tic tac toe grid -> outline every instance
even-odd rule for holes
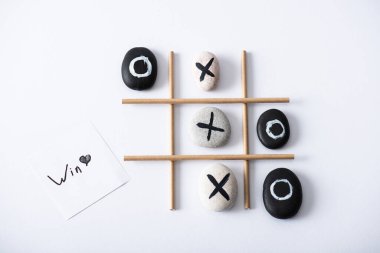
[[[250,209],[250,193],[249,160],[254,160],[265,159],[269,160],[274,159],[294,159],[294,154],[249,154],[248,122],[248,104],[253,103],[288,103],[290,98],[251,98],[247,97],[247,83],[246,60],[246,51],[243,50],[241,58],[241,70],[242,98],[174,98],[174,53],[172,50],[169,55],[169,98],[155,99],[123,99],[121,104],[168,104],[170,107],[170,155],[156,155],[124,156],[124,161],[170,161],[170,209],[175,211],[175,161],[184,160],[244,160],[244,208]],[[241,103],[243,111],[243,154],[203,155],[187,155],[175,154],[175,140],[174,109],[174,104],[230,104],[233,103]]]

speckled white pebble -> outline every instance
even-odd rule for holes
[[[202,52],[194,59],[193,68],[193,70],[196,81],[203,90],[208,91],[212,89],[217,83],[219,79],[219,65],[218,60],[215,55],[209,52]]]
[[[219,109],[215,107],[205,107],[198,111],[194,116],[191,122],[190,130],[190,134],[193,142],[197,145],[204,147],[213,147],[211,148],[219,147],[224,145],[228,142],[231,132],[231,128],[230,123],[228,119],[224,113]]]
[[[201,202],[206,209],[214,211],[222,211],[226,209],[231,208],[234,204],[236,200],[237,194],[237,181],[235,176],[231,169],[220,163],[217,163],[203,170],[202,171],[199,180],[199,195]]]

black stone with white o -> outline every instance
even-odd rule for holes
[[[279,110],[275,109],[271,109],[264,112],[259,118],[257,125],[257,131],[258,137],[261,143],[265,146],[270,149],[276,149],[281,147],[286,144],[290,136],[290,129],[289,124],[287,118],[284,113]]]
[[[302,187],[300,182],[297,176],[293,172],[288,169],[284,168],[279,168],[270,172],[267,176],[264,182],[263,189],[263,197],[264,205],[267,211],[274,217],[281,219],[286,219],[294,216],[298,211],[302,203]]]
[[[153,53],[149,49],[142,47],[136,47],[129,50],[126,54],[123,61],[122,66],[122,77],[124,82],[126,86],[134,90],[143,90],[151,88],[155,82],[157,75],[157,62],[155,57]]]

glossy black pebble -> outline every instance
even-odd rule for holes
[[[300,182],[297,176],[293,172],[288,169],[284,168],[279,168],[270,172],[267,176],[264,182],[263,189],[263,197],[264,205],[267,211],[274,217],[281,219],[286,219],[291,217],[295,215],[298,211],[302,203],[302,187]]]
[[[257,124],[257,132],[260,142],[266,147],[270,149],[276,149],[281,147],[286,144],[288,140],[290,135],[290,131],[289,124],[287,118],[284,113],[279,110],[275,109],[271,109],[264,112],[260,117]]]
[[[155,82],[157,75],[157,62],[155,57],[153,53],[149,49],[142,47],[136,47],[129,50],[126,54],[123,61],[122,66],[122,77],[125,84],[130,88],[134,90],[143,90],[151,88]]]

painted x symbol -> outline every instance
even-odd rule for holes
[[[211,75],[209,76],[215,77],[215,76],[209,69],[211,66],[214,60],[214,58],[211,58],[209,62],[204,66],[200,63],[197,62],[196,65],[196,67],[202,71],[201,75],[200,76],[200,81],[203,81],[205,77],[206,74]]]
[[[210,140],[212,131],[215,131],[224,132],[224,129],[213,126],[214,114],[212,111],[211,114],[209,124],[206,124],[201,122],[197,123],[197,126],[201,128],[207,128],[208,130],[207,140],[209,141]]]
[[[212,175],[208,174],[207,176],[208,178],[215,187],[215,188],[211,194],[210,193],[209,199],[210,199],[219,192],[225,199],[229,201],[230,200],[229,196],[225,190],[224,191],[223,187],[228,180],[230,175],[230,173],[228,173],[220,182],[219,184],[214,177]]]

